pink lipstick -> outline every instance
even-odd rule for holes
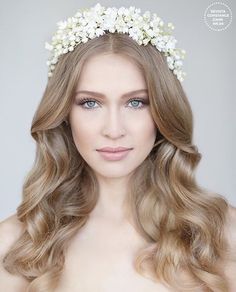
[[[115,148],[109,147],[104,147],[96,150],[101,154],[101,156],[105,159],[111,161],[117,161],[122,159],[126,157],[132,149],[133,148],[119,147]]]

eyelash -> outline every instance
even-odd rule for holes
[[[149,104],[148,103],[145,99],[139,98],[131,98],[133,99],[129,99],[128,102],[128,103],[132,101],[138,101],[143,103],[144,104],[140,107],[133,107],[133,109],[141,109],[145,107],[145,105]],[[90,102],[90,101],[94,102],[98,102],[97,100],[89,98],[83,98],[77,101],[77,103],[78,105],[83,106],[86,102]],[[94,107],[82,107],[87,110],[94,109]]]

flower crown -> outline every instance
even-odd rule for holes
[[[49,65],[48,77],[52,76],[53,71],[60,55],[73,51],[76,46],[80,43],[85,43],[89,40],[104,34],[107,31],[113,33],[117,31],[119,33],[126,33],[140,45],[146,45],[150,42],[155,47],[166,56],[168,66],[182,83],[186,74],[186,73],[182,71],[183,61],[186,51],[175,47],[177,40],[170,34],[174,27],[172,23],[168,23],[166,30],[164,27],[164,21],[154,13],[151,19],[151,15],[149,11],[147,11],[142,15],[140,15],[141,10],[132,6],[129,8],[121,7],[118,9],[114,7],[105,8],[98,3],[89,9],[81,9],[74,16],[67,19],[67,21],[61,21],[57,23],[58,29],[54,36],[52,38],[52,43],[45,42],[45,48],[52,52],[47,62],[48,67]]]

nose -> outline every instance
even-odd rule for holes
[[[124,127],[124,117],[122,117],[122,113],[116,108],[114,107],[109,110],[108,111],[105,115],[103,123],[103,127],[102,134],[106,136],[108,136],[113,139],[119,138],[121,136],[125,135],[126,131]]]

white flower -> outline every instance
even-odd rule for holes
[[[172,23],[168,23],[167,26],[173,30],[174,30],[174,25]]]
[[[175,67],[177,68],[182,67],[183,63],[181,60],[177,60],[176,62],[175,60]]]
[[[97,37],[104,34],[104,31],[102,29],[98,28],[98,30],[97,28],[95,32]]]
[[[101,28],[104,30],[108,30],[112,28],[114,28],[115,24],[115,20],[112,18],[106,17],[105,19],[104,17],[104,22],[102,23]]]
[[[143,16],[145,20],[150,20],[151,16],[151,15],[150,11],[145,11],[145,14],[144,12]]]
[[[145,11],[144,15],[140,15],[141,10],[131,6],[128,8],[123,7],[118,8],[114,7],[105,8],[98,3],[91,8],[79,10],[73,17],[69,17],[66,21],[61,21],[57,23],[58,29],[52,39],[51,45],[47,41],[44,47],[52,53],[47,63],[49,70],[48,75],[50,78],[60,55],[73,51],[76,46],[80,43],[85,43],[90,39],[103,35],[105,31],[123,33],[127,34],[140,45],[146,45],[150,42],[155,47],[166,56],[168,66],[181,82],[183,78],[187,74],[181,70],[186,51],[182,49],[176,48],[177,41],[171,34],[171,30],[175,29],[174,26],[170,21],[165,29],[163,20],[154,13],[151,15],[150,11]]]
[[[135,40],[137,41],[142,39],[140,38],[142,37],[140,37],[142,33],[138,28],[134,27],[133,27],[129,29],[129,33],[130,37],[131,37]]]
[[[65,21],[61,21],[56,24],[60,27],[58,28],[62,30],[66,28],[67,24],[67,22]]]
[[[45,48],[51,51],[53,50],[53,46],[51,45],[47,42],[45,44]]]

